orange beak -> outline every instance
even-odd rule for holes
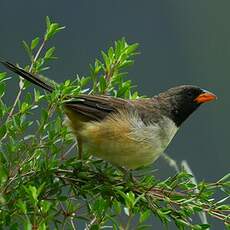
[[[212,101],[218,98],[217,97],[215,94],[214,94],[207,91],[205,91],[202,93],[193,100],[198,103],[202,103]]]

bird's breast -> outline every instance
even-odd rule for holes
[[[177,130],[176,125],[168,118],[164,117],[158,122],[145,124],[138,115],[134,113],[117,113],[99,122],[85,122],[81,129],[78,133],[89,150],[93,154],[116,165],[123,166],[130,168],[135,168],[149,164],[156,160],[165,149],[172,139]]]

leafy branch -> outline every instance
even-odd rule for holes
[[[113,96],[133,99],[139,97],[138,93],[134,91],[131,81],[126,79],[127,74],[126,68],[134,63],[133,59],[137,52],[137,44],[128,44],[124,39],[120,39],[106,52],[101,53],[102,57],[94,62],[90,67],[89,74],[81,77],[77,75],[74,81],[68,80],[59,85],[55,84],[55,90],[50,94],[45,95],[36,88],[32,94],[29,90],[29,84],[20,79],[18,93],[13,104],[8,105],[5,101],[8,78],[6,73],[0,73],[0,229],[6,228],[17,229],[21,227],[28,229],[44,229],[56,227],[58,229],[98,229],[108,227],[115,229],[152,229],[152,226],[145,224],[158,218],[165,226],[172,222],[180,229],[207,229],[211,226],[205,222],[195,223],[193,219],[201,213],[206,213],[209,217],[220,220],[229,230],[230,226],[230,207],[227,202],[230,195],[230,173],[214,183],[201,182],[196,183],[193,176],[185,166],[183,170],[172,162],[178,172],[173,176],[161,181],[154,177],[149,169],[137,169],[132,176],[124,175],[124,172],[106,162],[93,158],[86,150],[82,160],[77,159],[75,140],[67,127],[63,125],[63,114],[61,106],[67,95],[77,95],[81,93],[87,93],[108,94]],[[46,17],[46,31],[42,39],[36,37],[31,43],[23,42],[31,63],[24,68],[36,74],[43,73],[47,70],[48,61],[57,59],[54,55],[55,47],[47,47],[47,41],[53,38],[63,27]],[[217,199],[216,193],[223,198]],[[36,113],[38,118],[34,119]]]

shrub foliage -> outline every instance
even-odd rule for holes
[[[152,229],[155,218],[159,218],[164,226],[173,221],[179,229],[208,229],[209,225],[206,219],[206,215],[219,219],[229,228],[230,221],[229,217],[230,207],[227,203],[230,191],[230,173],[214,183],[201,182],[196,184],[192,174],[183,168],[173,176],[163,180],[158,180],[150,170],[142,169],[136,171],[134,176],[127,175],[121,170],[104,161],[93,158],[89,153],[84,152],[84,159],[79,160],[77,156],[77,144],[71,133],[63,124],[62,104],[66,99],[66,95],[77,95],[81,93],[87,93],[108,94],[117,97],[130,98],[134,99],[139,97],[138,93],[134,91],[131,81],[126,79],[126,68],[134,63],[133,59],[137,52],[138,44],[129,44],[123,39],[116,41],[106,52],[101,51],[101,58],[96,60],[90,67],[89,74],[85,76],[76,76],[74,81],[68,80],[59,85],[52,82],[55,86],[55,91],[49,94],[34,88],[32,92],[30,83],[14,76],[10,77],[4,72],[0,72],[0,229],[48,229],[99,229],[103,228],[124,229]],[[48,47],[46,43],[64,28],[46,17],[46,31],[43,37],[36,37],[30,43],[23,41],[23,45],[31,63],[23,68],[37,74],[43,74],[51,60],[56,60],[55,47]],[[11,104],[7,103],[5,93],[7,89],[7,82],[18,80],[18,92],[15,92],[15,101]],[[193,223],[194,216],[200,216],[200,223]],[[215,199],[215,193],[222,194],[220,199]],[[147,224],[151,222],[152,226]]]

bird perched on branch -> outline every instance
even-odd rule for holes
[[[119,166],[125,167],[129,169],[133,169],[150,164],[156,160],[165,150],[180,127],[183,122],[202,104],[217,99],[214,94],[196,86],[188,85],[182,85],[167,90],[151,98],[128,100],[113,97],[100,95],[80,95],[76,97],[76,100],[65,103],[63,112],[67,117],[68,123],[77,139],[79,148],[79,154],[82,154],[82,146],[87,146],[87,149],[94,155]],[[50,92],[54,90],[53,86],[39,77],[20,68],[6,61],[2,60],[0,62],[7,68],[20,76],[33,83]]]

